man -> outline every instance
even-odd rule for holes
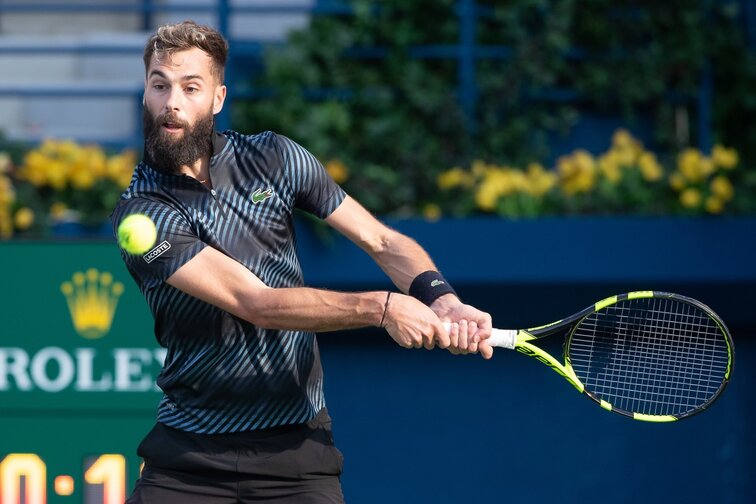
[[[111,217],[115,229],[128,214],[147,214],[158,229],[157,246],[140,257],[121,252],[127,266],[145,296],[154,316],[156,337],[169,350],[158,383],[165,393],[159,407],[157,424],[138,447],[146,465],[128,502],[193,503],[268,501],[286,503],[343,502],[339,479],[343,458],[334,446],[323,395],[322,372],[314,332],[380,325],[402,347],[448,348],[455,353],[481,352],[487,359],[493,351],[484,341],[491,333],[491,316],[461,302],[418,243],[384,226],[332,181],[314,156],[288,138],[269,132],[248,137],[232,131],[214,132],[214,115],[221,111],[227,91],[222,80],[228,44],[215,30],[189,21],[161,27],[148,41],[144,55],[146,74],[144,104],[145,160],[135,168],[133,179]],[[387,292],[347,293],[305,288],[294,247],[292,213],[296,207],[320,217],[366,251],[404,294]],[[452,323],[447,333],[441,321]]]

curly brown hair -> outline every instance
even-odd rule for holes
[[[226,63],[228,50],[228,43],[220,33],[214,28],[196,23],[190,19],[182,22],[160,26],[157,30],[148,40],[145,46],[143,59],[146,73],[154,55],[158,60],[165,55],[170,56],[177,52],[194,48],[198,48],[205,52],[211,59],[213,63],[212,70],[213,75],[219,84],[224,83],[224,71]]]

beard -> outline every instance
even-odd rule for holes
[[[214,117],[211,110],[205,115],[198,118],[194,125],[181,121],[172,114],[168,113],[155,117],[145,107],[143,111],[143,127],[145,142],[145,150],[151,165],[158,170],[173,174],[180,174],[182,166],[192,166],[199,158],[212,155],[212,136],[214,129]],[[177,138],[163,130],[163,124],[170,123],[182,127],[183,133]]]

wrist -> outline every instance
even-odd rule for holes
[[[455,291],[441,273],[430,270],[422,273],[416,276],[411,283],[409,290],[409,295],[419,300],[430,307],[434,302],[442,297],[450,297],[449,294],[458,297]]]
[[[384,328],[388,320],[387,316],[391,299],[392,292],[388,291],[384,301],[382,313],[378,327]]]
[[[451,293],[447,293],[439,297],[431,303],[430,308],[440,317],[448,313],[461,304],[461,302],[455,294]]]

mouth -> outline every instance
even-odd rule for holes
[[[172,122],[164,122],[162,125],[163,129],[169,133],[176,133],[180,132],[184,128],[180,124]]]

